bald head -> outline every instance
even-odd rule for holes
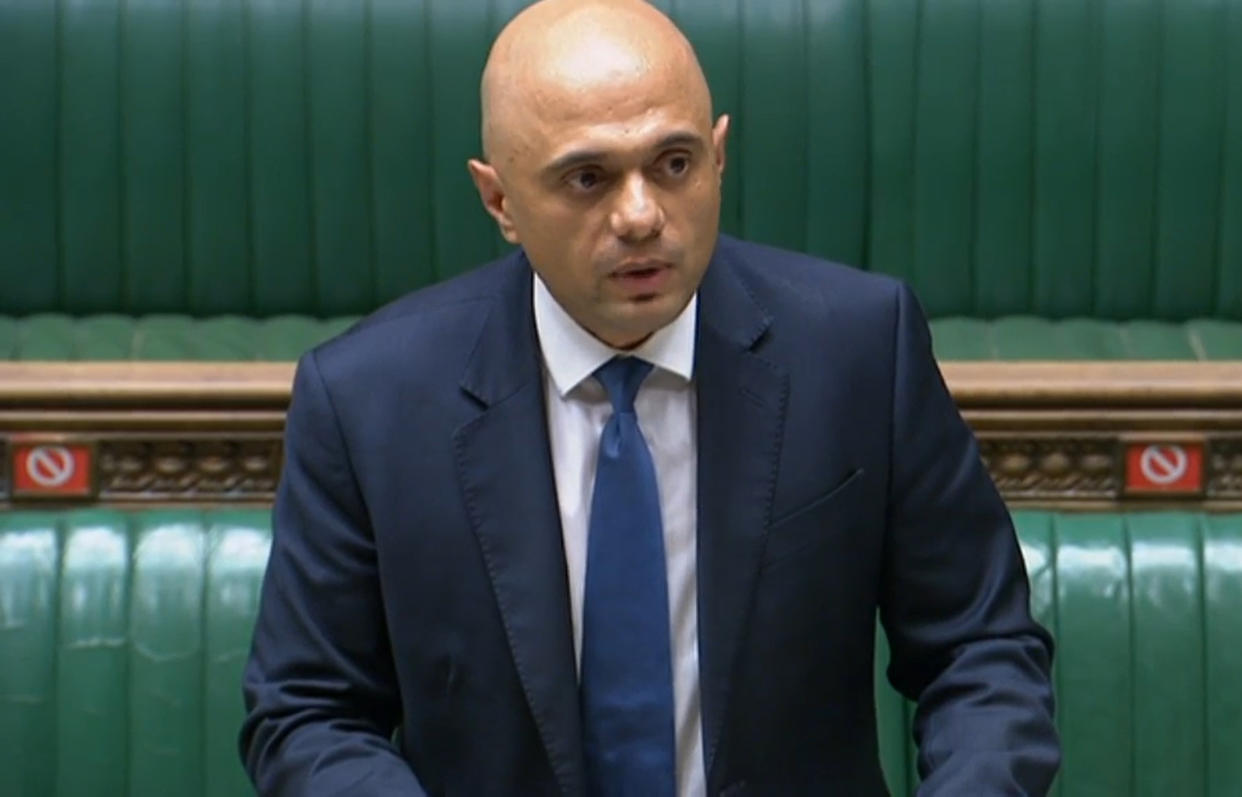
[[[530,125],[564,123],[582,108],[584,98],[616,97],[617,102],[604,105],[640,103],[651,93],[676,92],[706,124],[710,125],[711,102],[707,84],[691,45],[671,21],[657,9],[642,0],[540,0],[522,11],[501,32],[491,50],[481,84],[482,134],[485,158],[502,169],[506,160],[519,156]]]

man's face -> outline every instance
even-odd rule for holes
[[[509,144],[490,166],[497,180],[491,204],[477,162],[471,165],[475,179],[509,242],[521,244],[554,297],[579,324],[613,347],[630,348],[678,316],[698,287],[717,241],[727,116],[712,126],[708,101],[687,89],[686,81],[657,68],[642,74],[613,76],[609,81],[550,81],[533,92],[522,117],[506,137]]]

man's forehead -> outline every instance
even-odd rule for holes
[[[489,61],[484,83],[485,143],[497,144],[501,139],[525,149],[540,148],[540,139],[567,137],[570,129],[613,123],[632,123],[653,108],[667,108],[673,115],[710,128],[710,98],[692,49],[672,24],[654,9],[641,3],[583,3],[579,5],[561,2],[534,5],[502,33]]]
[[[697,65],[677,52],[636,46],[632,42],[616,41],[605,37],[591,42],[581,42],[520,61],[509,74],[506,83],[514,98],[523,97],[546,118],[573,118],[581,106],[592,114],[616,117],[631,116],[644,108],[659,105],[694,105],[701,102],[702,87],[693,80]]]
[[[527,95],[525,102],[506,102],[492,121],[497,133],[518,150],[512,154],[543,165],[557,159],[566,151],[587,148],[619,155],[646,150],[656,146],[661,138],[677,132],[695,133],[701,138],[708,135],[711,127],[710,103],[697,98],[683,81],[670,82],[650,79],[646,76],[593,84],[575,83],[571,85],[549,83]]]
[[[639,40],[621,35],[621,31],[605,29],[594,29],[577,38],[556,40],[543,46],[526,61],[532,81],[558,86],[565,90],[609,85],[656,71],[668,70],[672,52],[666,52],[655,42]]]
[[[540,161],[537,165],[547,173],[557,173],[583,164],[639,157],[672,149],[701,149],[709,143],[703,131],[689,122],[677,122],[662,118],[643,125],[607,124],[585,126],[573,130],[542,148],[530,152]]]
[[[628,124],[649,124],[658,119],[689,119],[701,115],[710,115],[703,99],[697,96],[689,82],[679,76],[654,73],[639,75],[619,75],[594,81],[578,80],[564,82],[550,81],[533,88],[526,106],[529,115],[541,123],[558,125],[567,128],[583,125]]]

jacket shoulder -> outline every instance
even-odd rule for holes
[[[497,302],[514,300],[523,290],[523,280],[529,284],[529,268],[520,252],[514,252],[500,259],[439,283],[408,293],[371,313],[340,334],[316,346],[306,356],[313,358],[328,382],[347,377],[352,382],[365,381],[368,376],[398,373],[441,374],[445,366],[464,363],[473,349],[484,320]]]
[[[892,322],[900,293],[907,289],[901,280],[806,254],[722,236],[719,251],[751,292],[756,301],[773,315],[778,323],[790,318],[813,324],[828,321],[857,329]]]

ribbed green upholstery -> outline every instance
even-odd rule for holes
[[[343,330],[356,320],[355,316],[318,319],[307,316],[280,316],[263,320],[234,316],[197,319],[179,315],[155,315],[136,318],[112,314],[77,318],[58,314],[43,314],[19,320],[0,317],[0,360],[292,360],[305,350]],[[936,353],[943,360],[1146,360],[1225,360],[1242,358],[1242,323],[1206,319],[1184,323],[1143,321],[1115,323],[1088,319],[1052,321],[1035,317],[1011,317],[991,321],[951,317],[931,322]]]
[[[1172,321],[1242,318],[1242,0],[1153,0],[942,2],[927,0],[661,0],[698,46],[720,110],[736,115],[722,218],[729,231],[909,278],[934,317],[1023,315]],[[288,0],[7,2],[0,14],[0,314],[23,316],[44,312],[328,317],[364,313],[390,297],[489,259],[501,246],[467,179],[463,161],[478,151],[477,80],[489,40],[523,0]]]
[[[9,797],[236,795],[249,793],[234,745],[241,718],[240,677],[269,546],[268,515],[263,511],[146,511],[131,512],[0,512],[0,793]],[[1207,516],[1188,513],[1058,515],[1026,511],[1015,514],[1032,582],[1033,610],[1059,640],[1055,677],[1066,762],[1054,793],[1060,797],[1157,794],[1232,797],[1242,781],[1242,540],[1242,515]],[[894,794],[909,794],[916,781],[913,745],[907,733],[912,709],[883,683],[884,647],[881,641],[877,666],[879,729],[884,767]]]
[[[1192,513],[1072,514],[1020,511],[1014,513],[1031,582],[1033,613],[1056,636],[1055,683],[1059,727],[1064,749],[1063,768],[1052,793],[1056,797],[1098,797],[1102,795],[1236,795],[1242,780],[1242,570],[1242,515],[1201,515]],[[912,707],[887,688],[877,665],[877,699],[882,759],[892,792],[905,795],[917,781],[913,743],[900,732],[911,722]],[[887,656],[882,643],[878,646],[881,663]]]
[[[98,510],[68,513],[0,512],[0,793],[9,797],[96,797],[194,795],[232,797],[250,792],[238,760],[235,743],[242,716],[240,673],[246,655],[270,536],[266,511],[150,511],[123,513]]]

